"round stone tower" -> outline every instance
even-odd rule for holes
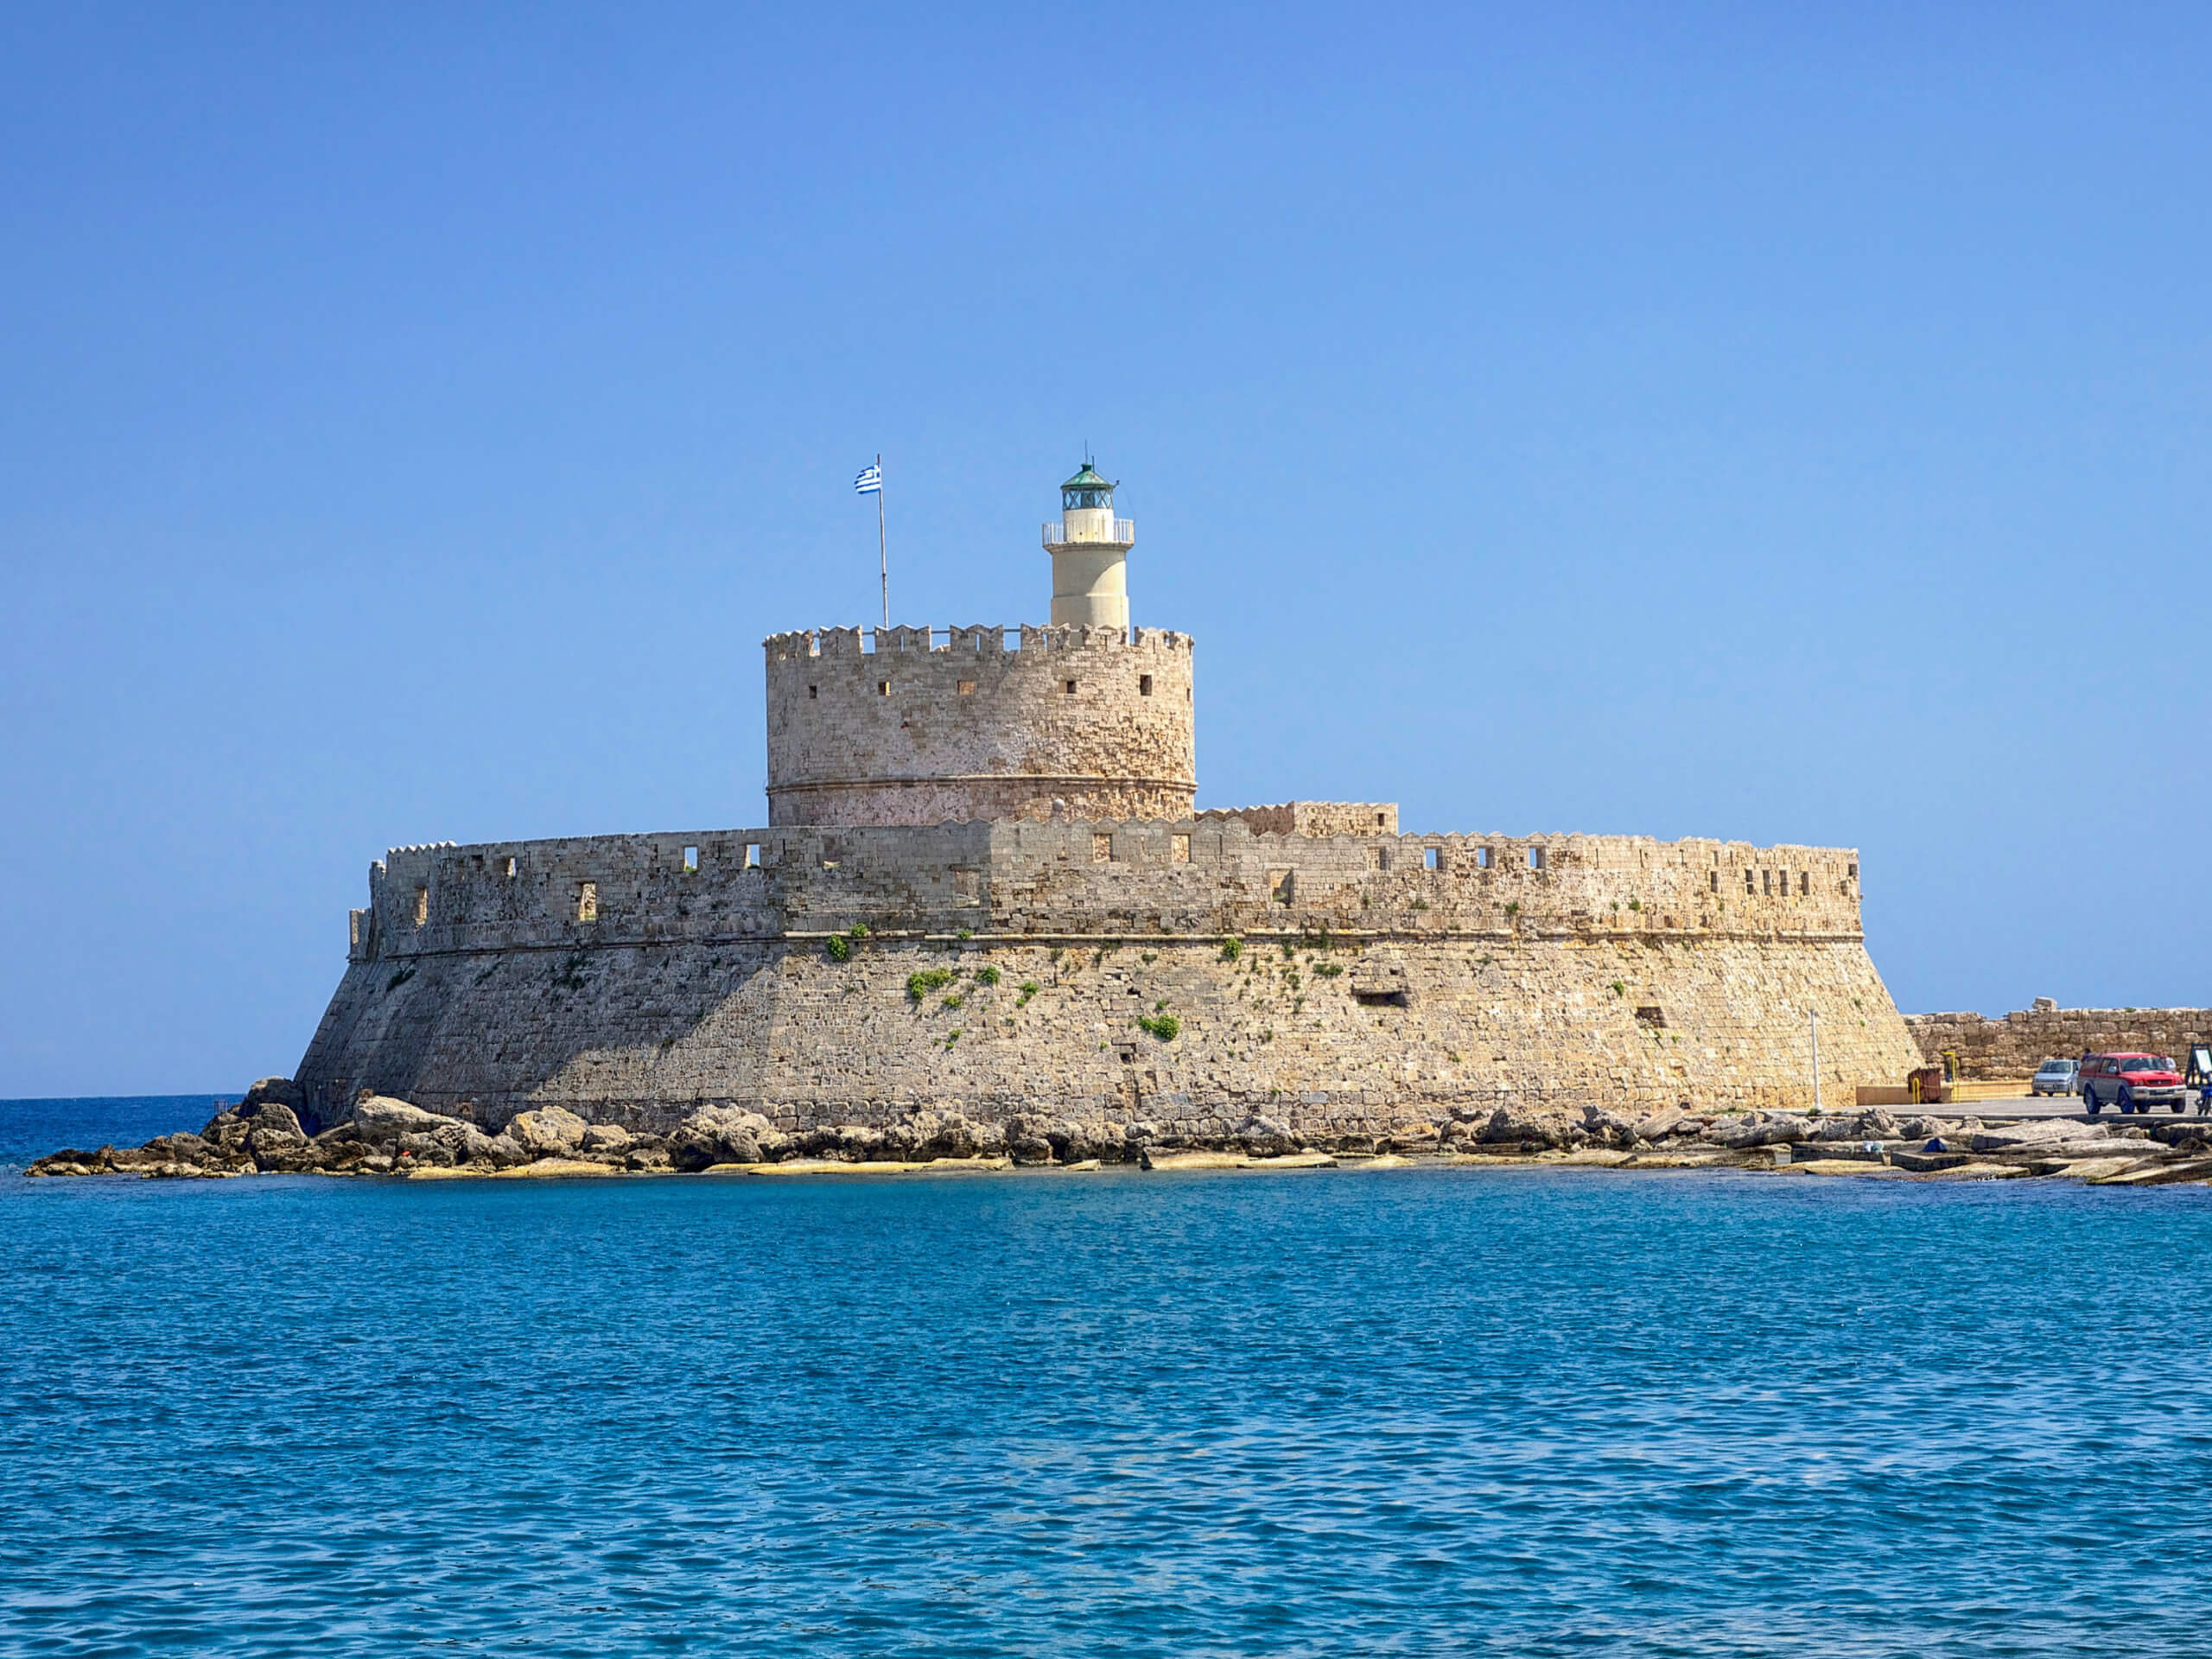
[[[836,628],[778,634],[766,640],[770,824],[918,824],[979,820],[1184,818],[1192,816],[1196,795],[1192,642],[1185,633],[1128,627],[1124,558],[1134,539],[1130,525],[1112,517],[1111,485],[1087,466],[1063,487],[1064,520],[1046,529],[1055,571],[1051,626],[922,628]]]
[[[1064,511],[1060,520],[1043,525],[1043,541],[1052,559],[1054,582],[1050,619],[1054,626],[1084,626],[1128,628],[1130,620],[1126,580],[1126,557],[1134,543],[1134,523],[1116,518],[1111,493],[1117,486],[1099,475],[1089,461],[1061,486]]]

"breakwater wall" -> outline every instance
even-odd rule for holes
[[[1909,1015],[1904,1022],[1927,1065],[1942,1065],[1947,1053],[1954,1058],[1957,1076],[1968,1080],[2026,1078],[2044,1060],[2051,1058],[2075,1058],[2085,1052],[2145,1052],[2172,1057],[2185,1065],[2191,1044],[2212,1042],[2212,1008],[2063,1008],[2044,999],[2037,1007],[1991,1019],[1970,1011]]]

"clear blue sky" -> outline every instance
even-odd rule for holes
[[[1641,7],[956,9],[27,7],[0,15],[0,550],[10,624],[0,662],[0,1096],[228,1089],[294,1065],[342,968],[346,911],[390,844],[761,823],[763,635],[874,617],[875,527],[851,475],[885,454],[897,620],[916,624],[1041,620],[1050,590],[1036,529],[1088,439],[1137,524],[1136,616],[1197,635],[1202,804],[1309,797],[1397,799],[1408,830],[1641,832],[1859,846],[1873,955],[1904,1008],[2208,1002],[2205,721],[2212,15],[2197,7]]]

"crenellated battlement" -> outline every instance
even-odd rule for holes
[[[908,827],[792,826],[397,849],[372,870],[370,909],[354,913],[351,953],[359,960],[489,950],[810,938],[862,925],[878,934],[1066,938],[1325,935],[1342,939],[1858,941],[1861,936],[1857,853],[1846,849],[1622,836],[1256,833],[1243,820],[1225,815],[1166,821],[977,822]]]
[[[872,629],[853,626],[791,631],[767,636],[762,643],[770,665],[804,658],[873,657],[890,653],[943,653],[953,656],[1028,652],[1112,650],[1192,650],[1192,636],[1166,629],[1016,625],[969,625],[944,628],[904,626]]]
[[[1202,823],[1240,819],[1255,833],[1313,836],[1340,835],[1393,836],[1398,834],[1398,810],[1395,803],[1359,803],[1294,801],[1257,806],[1205,810],[1195,815]]]

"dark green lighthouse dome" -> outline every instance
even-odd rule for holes
[[[1099,475],[1087,461],[1079,472],[1061,485],[1064,510],[1085,508],[1110,507],[1112,492],[1116,485]]]

